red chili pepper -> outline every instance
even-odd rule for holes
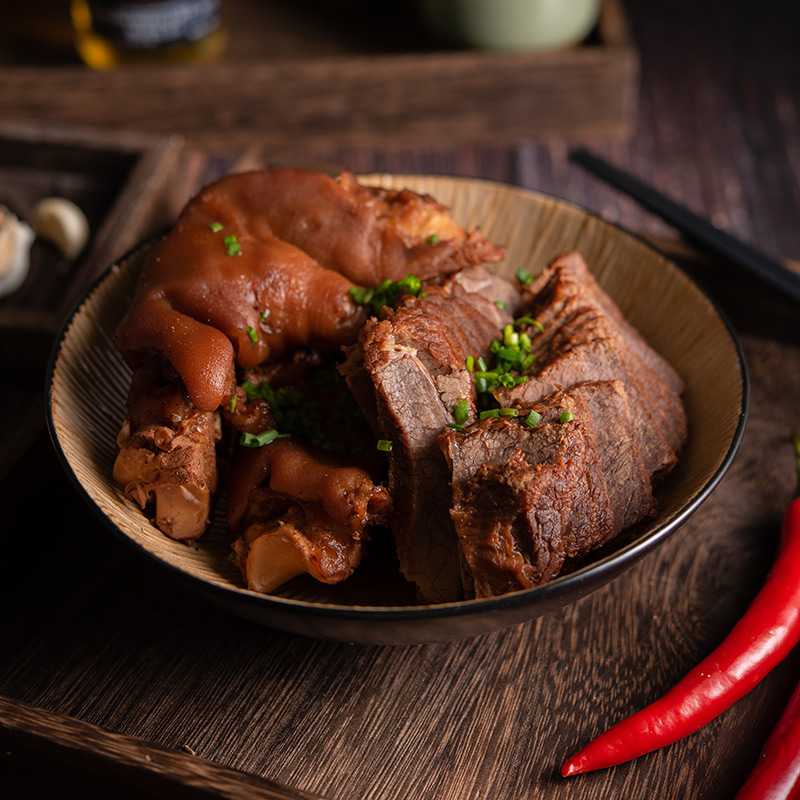
[[[736,796],[735,800],[795,800],[800,797],[800,684],[798,684],[785,710],[765,744],[755,768]]]
[[[800,639],[800,428],[793,435],[798,464],[798,493],[789,506],[784,517],[778,553],[764,585],[743,616],[718,648],[714,651],[661,698],[640,711],[616,724],[589,743],[564,763],[561,772],[564,777],[616,765],[670,744],[697,731],[754,688],[792,649]]]

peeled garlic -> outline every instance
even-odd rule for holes
[[[0,206],[0,295],[10,294],[22,285],[28,275],[30,259],[30,249],[35,236],[34,232],[29,225],[21,221],[5,206]]]
[[[53,243],[67,259],[73,259],[79,254],[88,241],[89,233],[89,226],[86,216],[78,206],[65,198],[49,197],[38,202],[34,208],[30,221],[33,228],[37,235]]]

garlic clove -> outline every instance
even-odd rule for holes
[[[58,197],[48,197],[38,202],[34,208],[30,221],[31,225],[38,236],[49,241],[59,249],[65,258],[74,259],[86,245],[89,237],[89,228],[88,221],[83,211],[72,201]]]
[[[30,258],[30,249],[36,235],[31,227],[17,218],[6,206],[0,206],[0,296],[12,293],[23,284],[29,272]]]

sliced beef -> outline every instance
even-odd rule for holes
[[[451,430],[441,435],[441,446],[452,468],[453,503],[451,514],[457,531],[465,590],[469,596],[486,597],[535,586],[557,577],[566,558],[583,554],[609,539],[614,534],[614,516],[596,451],[594,433],[586,406],[578,396],[559,395],[535,406],[541,418],[534,429],[525,424],[525,416],[486,419],[460,432]],[[561,423],[561,414],[573,409],[574,418]]]
[[[658,375],[675,393],[680,394],[684,388],[683,381],[671,364],[652,348],[641,335],[626,319],[618,307],[597,282],[579,253],[572,251],[557,256],[534,282],[525,290],[522,302],[526,307],[526,312],[537,318],[544,328],[545,337],[559,328],[558,320],[573,315],[580,308],[593,307],[606,315],[617,328],[627,347],[641,359],[647,367]]]
[[[621,381],[592,381],[577,384],[562,393],[562,397],[572,397],[582,401],[594,429],[595,449],[600,469],[604,475],[606,488],[614,518],[614,534],[654,514],[656,504],[649,475],[638,447],[635,427],[624,385]]]
[[[535,292],[523,308],[523,312],[536,319],[539,324],[529,326],[535,360],[529,371],[529,381],[512,389],[501,389],[495,394],[502,405],[530,405],[555,390],[586,381],[621,380],[624,384],[633,415],[636,439],[647,470],[658,481],[673,468],[687,437],[686,413],[678,391],[682,385],[675,371],[629,326],[613,303],[596,283],[577,254],[569,254],[555,260],[534,285]]]
[[[464,368],[467,356],[488,357],[490,343],[499,337],[501,328],[512,321],[509,312],[495,303],[495,289],[501,288],[505,296],[510,296],[507,282],[494,278],[477,280],[488,296],[468,291],[469,282],[451,281],[440,287],[427,287],[424,297],[405,298],[400,307],[383,320],[370,319],[364,327],[357,344],[350,348],[342,371],[378,437],[393,442],[389,458],[389,488],[396,508],[390,521],[402,571],[407,578],[417,584],[422,597],[431,602],[453,601],[460,596],[459,562],[457,540],[449,512],[451,497],[448,466],[437,443],[438,434],[454,421],[454,406],[460,399],[467,399],[470,421],[475,418],[475,391],[471,373]]]

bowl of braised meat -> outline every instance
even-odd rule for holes
[[[229,176],[205,188],[186,207],[173,229],[120,260],[91,289],[66,324],[52,360],[49,391],[50,432],[67,471],[113,532],[219,606],[255,622],[297,633],[352,642],[398,644],[460,638],[513,625],[574,601],[614,578],[663,541],[695,511],[725,473],[741,440],[747,409],[746,375],[737,339],[714,305],[683,271],[639,239],[575,206],[541,194],[491,182],[417,175],[328,176],[303,170],[276,169]]]

